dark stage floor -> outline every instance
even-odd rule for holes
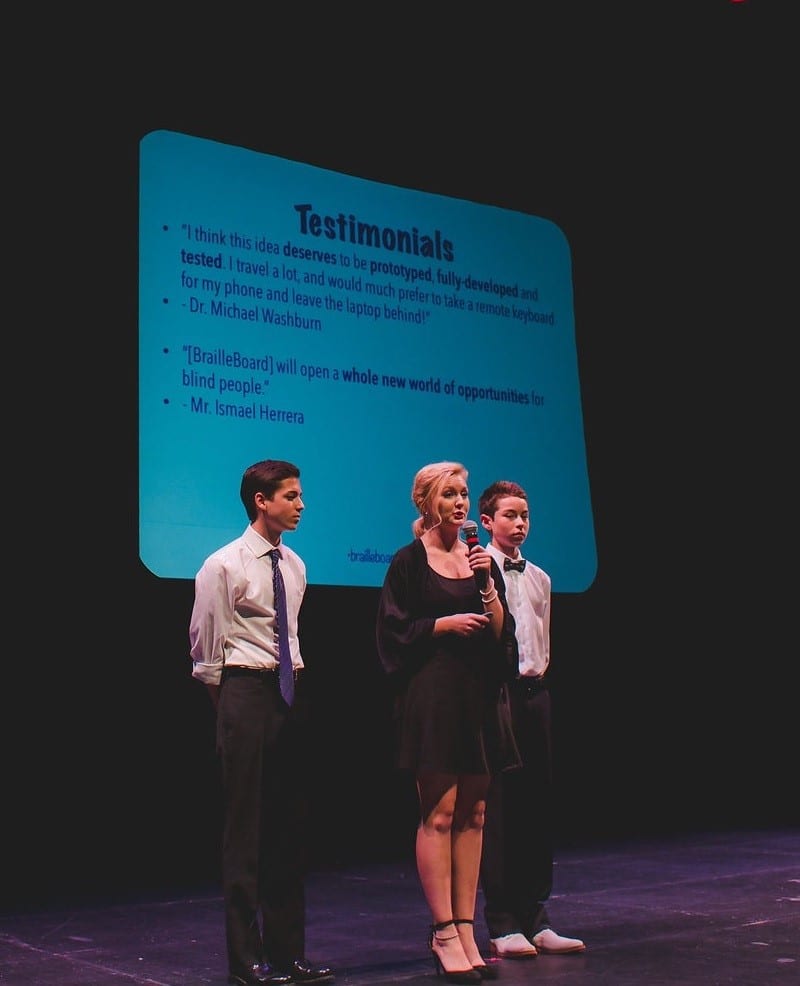
[[[557,930],[585,939],[586,953],[502,962],[500,981],[510,986],[526,983],[695,986],[800,984],[800,830],[772,830],[694,835],[559,851],[550,915]],[[5,986],[101,986],[135,984],[154,986],[195,986],[226,983],[221,898],[213,888],[206,893],[77,906],[36,913],[5,914],[0,917],[0,982]],[[339,986],[404,983],[413,986],[437,982],[426,944],[428,918],[412,862],[357,866],[314,873],[309,882],[308,958],[333,965]],[[483,920],[477,921],[480,944],[488,943]]]

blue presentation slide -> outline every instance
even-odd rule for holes
[[[289,543],[305,560],[311,585],[379,587],[393,552],[412,539],[411,483],[417,470],[428,463],[454,459],[466,465],[471,498],[470,518],[478,521],[478,495],[494,479],[512,479],[527,489],[533,523],[523,552],[550,573],[556,592],[582,592],[593,583],[597,564],[577,365],[570,249],[562,230],[544,218],[349,175],[187,134],[154,130],[140,143],[139,326],[139,546],[141,561],[157,578],[192,579],[207,555],[240,535],[249,523],[238,492],[243,469],[262,458],[286,459],[300,466],[305,512]]]

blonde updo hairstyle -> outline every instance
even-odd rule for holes
[[[463,476],[466,482],[468,474],[464,465],[458,462],[444,461],[423,466],[416,474],[412,485],[411,499],[421,515],[412,523],[412,531],[415,538],[419,538],[424,532],[438,525],[441,521],[441,517],[435,507],[434,502],[449,479],[454,475]]]

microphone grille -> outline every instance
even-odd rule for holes
[[[476,522],[472,520],[467,520],[462,524],[461,531],[463,537],[467,539],[476,537],[478,533],[478,526]]]

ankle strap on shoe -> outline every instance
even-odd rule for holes
[[[446,921],[435,923],[431,926],[431,943],[434,941],[441,943],[452,940],[459,937],[457,931],[454,927],[454,935],[443,937],[437,933],[456,924],[452,919]]]

